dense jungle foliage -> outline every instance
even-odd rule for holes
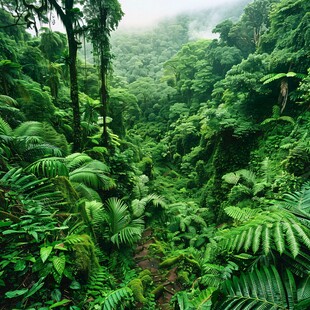
[[[91,309],[171,309],[188,310],[287,309],[302,310],[310,308],[310,109],[310,2],[306,0],[266,0],[240,1],[243,7],[213,27],[218,39],[198,39],[192,36],[193,15],[183,15],[164,21],[155,28],[140,33],[120,32],[112,34],[124,14],[117,0],[57,1],[14,1],[2,0],[0,13],[0,309],[68,309],[72,310]],[[24,29],[35,26],[34,18],[53,24],[52,10],[57,11],[66,33],[54,32],[48,27],[38,29],[38,36],[32,36]],[[213,14],[200,11],[195,24],[200,26]],[[84,49],[86,38],[92,46],[94,63]]]

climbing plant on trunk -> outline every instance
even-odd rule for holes
[[[85,7],[85,12],[87,23],[88,32],[92,42],[95,54],[97,56],[99,64],[99,72],[101,84],[100,89],[101,113],[103,120],[103,129],[101,137],[101,143],[106,146],[108,142],[107,122],[106,121],[108,109],[108,97],[109,99],[107,84],[107,74],[109,70],[112,57],[110,47],[110,35],[112,31],[116,29],[123,15],[120,4],[117,0],[88,0],[88,1]]]
[[[9,2],[4,4],[4,8],[5,8],[14,15],[17,24],[20,19],[24,19],[28,27],[33,27],[37,30],[35,21],[37,17],[41,21],[48,21],[48,12],[55,10],[65,28],[68,42],[70,81],[70,94],[73,113],[73,147],[74,151],[80,150],[81,146],[81,134],[80,115],[78,91],[77,72],[77,68],[76,64],[78,47],[77,34],[81,32],[82,29],[79,25],[79,21],[82,16],[80,9],[74,6],[80,2],[76,0],[67,0],[63,1],[57,0],[42,0],[29,3],[21,0],[16,0],[14,5]]]

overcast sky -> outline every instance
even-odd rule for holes
[[[215,8],[213,7],[224,6],[228,4],[236,4],[243,0],[119,0],[122,6],[122,9],[125,14],[120,24],[120,28],[127,27],[134,27],[149,26],[153,24],[164,17],[173,16],[183,12],[198,11],[202,9]]]

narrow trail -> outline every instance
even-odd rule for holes
[[[136,249],[136,253],[134,257],[137,267],[139,267],[143,270],[148,270],[151,272],[151,276],[153,280],[153,284],[154,288],[152,292],[155,294],[155,299],[157,307],[156,309],[165,310],[171,310],[174,308],[170,305],[170,301],[174,294],[182,289],[182,285],[178,283],[177,278],[178,278],[177,271],[178,267],[174,267],[169,270],[164,268],[160,268],[160,264],[162,261],[163,255],[158,254],[154,254],[152,250],[153,245],[156,245],[156,239],[152,235],[152,231],[149,227],[143,234],[142,240]]]

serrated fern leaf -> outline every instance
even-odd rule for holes
[[[299,254],[301,244],[309,250],[310,246],[309,229],[303,225],[296,217],[287,211],[280,209],[275,209],[271,211],[261,211],[253,218],[239,226],[218,233],[221,238],[220,247],[228,251],[239,252],[243,250],[246,252],[250,250],[254,253],[262,250],[266,255],[273,249],[282,254],[287,248],[295,258]]]
[[[284,224],[283,222],[284,228],[286,231],[286,237],[288,245],[288,247],[295,258],[298,255],[299,251],[299,244],[297,240],[293,230],[290,224],[286,222]]]
[[[218,301],[215,306],[215,309],[227,310],[244,309],[288,309],[287,294],[296,294],[296,288],[293,293],[294,287],[292,281],[295,281],[291,276],[290,280],[291,282],[289,285],[291,290],[287,291],[285,279],[282,279],[275,267],[272,266],[268,268],[266,267],[260,270],[256,269],[250,273],[243,273],[239,278],[235,277],[231,280],[226,281],[223,286],[222,291],[225,296],[224,299]]]
[[[235,220],[239,222],[243,222],[247,221],[252,218],[262,210],[258,209],[242,208],[231,206],[233,207],[228,207],[224,209],[225,213],[229,216]]]
[[[121,309],[120,304],[130,297],[132,296],[132,292],[130,288],[126,287],[118,289],[114,291],[113,291],[107,295],[101,305],[102,309],[103,310],[112,310]]]
[[[275,245],[280,254],[282,254],[285,250],[285,245],[284,236],[282,230],[282,224],[280,222],[276,222],[274,226],[274,239]]]
[[[225,182],[229,184],[236,185],[238,182],[240,178],[240,177],[241,176],[236,173],[233,172],[225,174],[222,178]]]
[[[9,124],[0,117],[0,135],[9,136],[11,136],[13,132],[12,131],[11,126],[10,128]]]

